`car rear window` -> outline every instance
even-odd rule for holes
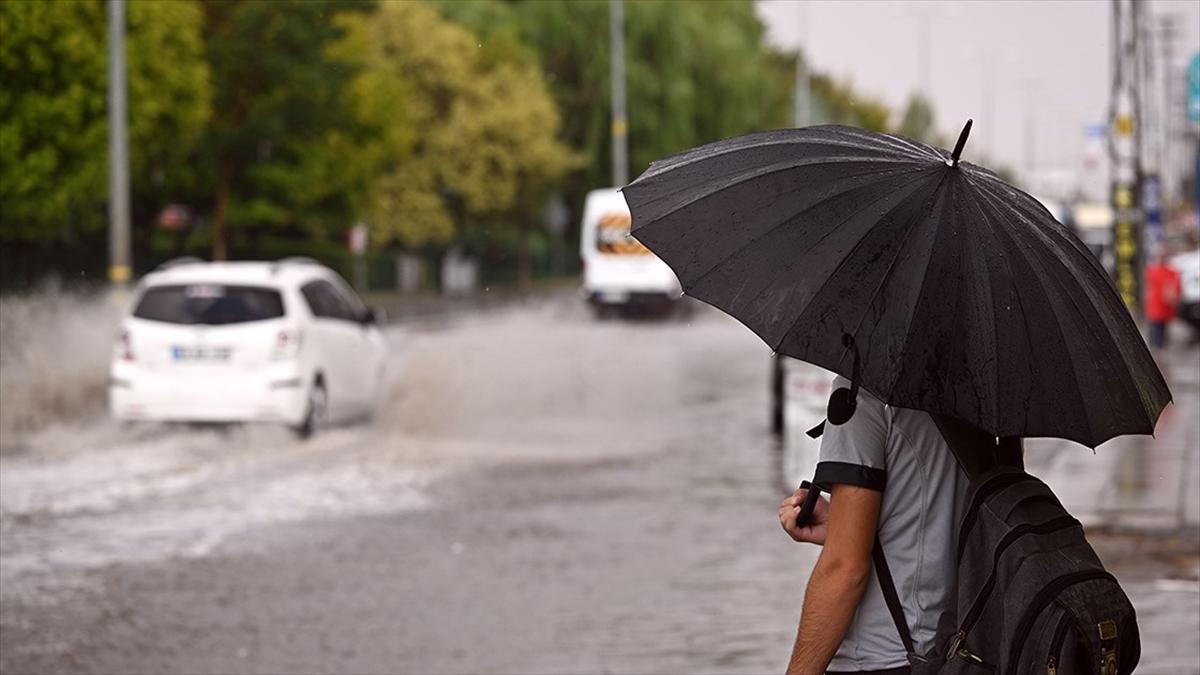
[[[225,325],[258,321],[282,317],[284,313],[282,297],[277,290],[260,287],[211,284],[196,284],[192,285],[167,285],[151,287],[144,292],[133,313],[134,317],[146,320],[185,325]]]

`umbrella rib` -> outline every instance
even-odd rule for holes
[[[1074,358],[1070,358],[1070,351],[1068,347],[1068,362],[1071,370],[1070,380],[1076,390],[1078,406],[1082,411],[1087,424],[1089,434],[1095,430],[1090,412],[1086,405],[1078,375],[1078,370]],[[1038,285],[1045,300],[1053,305],[1058,306],[1047,289],[1045,282],[1032,264],[1029,264],[1030,278]],[[1000,235],[1007,241],[1015,259],[1021,258],[1019,245],[1004,227],[993,227],[992,230]],[[998,198],[988,188],[982,188],[977,192],[988,201],[989,205],[999,212],[999,205],[992,200]],[[1058,321],[1052,321],[1054,326],[1064,347],[1068,346],[1066,336],[1061,325]],[[1032,336],[1026,315],[1022,310],[1022,317],[1026,328],[1025,332],[1026,336]],[[1016,297],[1021,298],[1018,292]]]
[[[929,275],[933,267],[931,263],[934,251],[937,247],[942,226],[942,218],[934,218],[934,231],[930,248],[925,257],[925,267],[918,293],[909,313],[909,321],[906,327],[904,346],[899,353],[904,354],[908,352],[908,345],[912,335],[911,328],[916,318],[916,314],[929,287],[928,283]],[[894,398],[895,388],[900,380],[898,376],[893,381],[888,393],[889,400]],[[931,197],[929,210],[931,213],[933,205],[937,204],[937,188]],[[956,302],[960,299],[962,295],[955,295]],[[956,303],[955,310],[956,315],[958,307]],[[977,393],[976,398],[980,398]]]
[[[947,173],[944,171],[921,209],[912,217],[907,225],[907,230],[901,243],[891,261],[883,277],[873,290],[865,305],[862,314],[850,335],[856,336],[869,310],[876,298],[888,281],[902,253],[907,246],[909,240],[916,229],[916,225],[927,216],[935,203],[938,193],[944,184]]]
[[[652,162],[649,170],[633,182],[638,183],[642,178],[651,178],[658,175],[656,169],[673,170],[699,162],[711,160],[741,151],[775,145],[791,144],[809,144],[862,149],[864,140],[880,140],[853,137],[857,142],[840,140],[836,141],[806,133],[813,129],[839,133],[844,137],[852,136],[843,132],[858,129],[841,125],[822,125],[800,129],[792,129],[758,132],[730,140],[745,140],[749,137],[754,137],[754,142],[734,145],[732,143],[716,152],[701,152],[707,148],[719,145],[725,141],[719,141]],[[941,161],[940,154],[924,149],[932,146],[924,146],[922,154],[905,153],[910,161],[927,157]],[[885,145],[898,153],[915,148],[892,142]],[[788,138],[758,141],[758,137],[771,138],[780,135],[780,131],[788,133]],[[903,138],[886,134],[878,134],[890,140]],[[879,157],[871,160],[878,161]]]
[[[944,160],[934,147],[903,136],[884,133],[879,133],[869,139],[899,152],[912,151],[911,155],[917,158],[927,157],[940,163]],[[859,138],[860,129],[843,125],[830,125],[832,132],[842,134],[846,136]],[[855,133],[846,133],[847,129]]]
[[[993,341],[992,355],[994,388],[996,395],[993,403],[992,418],[996,427],[997,436],[1000,429],[1000,368],[999,364],[1000,352],[1000,342],[999,331],[996,325],[996,309],[994,304],[995,288],[989,273],[982,276],[988,280],[991,312],[991,318]],[[973,191],[966,191],[971,197],[968,201],[975,207],[981,220],[988,224],[988,231],[995,231],[990,217],[979,200],[979,195]],[[1024,307],[1019,295],[1014,292],[1024,325],[1028,325]],[[1008,261],[1004,256],[1000,256],[1002,262],[1010,280],[1013,278],[1013,271]],[[985,255],[983,263],[985,269],[987,268]],[[1025,334],[1028,342],[1028,330]],[[973,184],[968,176],[968,183]]]
[[[923,213],[931,206],[933,199],[945,178],[944,172],[927,199],[926,205],[909,221],[908,230],[905,235],[883,278],[874,290],[865,305],[868,309],[873,303],[876,296],[885,284],[908,241],[914,229],[913,225],[918,217],[923,217]],[[831,273],[826,277],[826,281],[815,291],[814,297],[819,294],[829,282],[853,256],[867,236],[865,234],[842,259]],[[804,311],[800,311],[793,322],[783,334],[777,344],[773,346],[773,351],[778,352],[779,348],[799,323],[804,316]],[[849,334],[855,338],[868,310],[864,309],[863,313],[855,327]],[[844,348],[841,359],[845,358],[848,348]]]
[[[688,283],[688,288],[694,288],[705,278],[725,263],[739,255],[760,241],[781,228],[793,222],[802,215],[822,205],[832,199],[846,195],[865,188],[877,187],[877,183],[869,183],[827,196],[771,226],[765,231],[745,243],[721,259]],[[828,237],[833,234],[837,227],[843,224],[866,208],[886,198],[889,194],[884,194],[876,199],[861,205],[818,239],[813,245],[818,245]],[[662,220],[656,220],[643,227],[647,228]]]
[[[910,163],[900,160],[876,160],[869,157],[841,157],[834,160],[821,160],[810,162],[776,163],[752,172],[742,173],[735,179],[702,195],[686,201],[658,215],[650,222],[638,227],[639,230],[647,229],[669,217],[681,210],[748,181],[758,179],[773,174],[795,169],[847,163],[860,162],[870,169],[854,176],[856,178],[896,171],[896,167],[874,170],[875,165],[885,163],[906,164]],[[645,200],[645,204],[651,204],[664,200],[676,193],[677,191],[652,199]]]
[[[1152,429],[1158,417],[1148,409],[1155,404],[1154,392],[1146,392],[1137,379],[1132,376],[1135,365],[1123,342],[1117,340],[1110,330],[1106,330],[1102,333],[1108,341],[1111,350],[1120,355],[1123,367],[1121,373],[1142,402],[1142,411]],[[1108,328],[1108,323],[1094,302],[1081,306],[1074,296],[1064,290],[1063,294],[1071,307],[1079,317],[1087,323],[1088,316]],[[1050,243],[1049,238],[1054,234],[1037,227],[1030,228],[1044,243]],[[1017,216],[1026,221],[1034,222],[1032,218],[1014,207]],[[991,189],[984,187],[988,194],[998,198]],[[1066,240],[1069,244],[1074,242],[1060,236],[1059,241]],[[1101,284],[1115,293],[1109,284]],[[1088,295],[1086,288],[1081,285],[1081,290]],[[1167,389],[1168,400],[1171,400],[1169,389]],[[1123,303],[1118,297],[1110,298]],[[1103,278],[1107,281],[1107,275]]]

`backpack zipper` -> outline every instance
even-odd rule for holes
[[[1070,573],[1056,578],[1036,594],[1032,602],[1026,610],[1016,628],[1008,661],[1009,669],[1015,671],[1014,664],[1019,659],[1029,633],[1032,629],[1037,617],[1041,612],[1057,595],[1070,586],[1088,581],[1105,579],[1110,581],[1114,584],[1118,584],[1115,578],[1107,571],[1100,569],[1093,569]]]
[[[968,536],[973,528],[979,510],[982,506],[984,500],[994,492],[1007,486],[1035,478],[1027,473],[1002,473],[988,479],[976,492],[964,516],[960,529],[957,556],[957,562],[961,563]]]
[[[1047,666],[1047,675],[1057,675],[1058,660],[1061,656],[1063,646],[1069,625],[1070,615],[1068,611],[1064,609],[1054,633],[1051,641]]]
[[[1073,517],[1068,515],[1058,517],[1039,524],[1025,524],[1011,530],[998,544],[995,551],[991,571],[980,592],[960,626],[960,634],[966,635],[970,632],[977,621],[995,585],[998,563],[1001,556],[1010,545],[1027,534],[1047,534],[1074,526],[1079,524]]]

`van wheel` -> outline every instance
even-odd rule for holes
[[[309,389],[305,416],[303,421],[292,429],[300,439],[307,439],[311,437],[319,426],[325,422],[328,408],[328,397],[323,383],[317,379]]]
[[[606,303],[598,302],[594,302],[590,304],[590,308],[593,318],[598,321],[603,321],[612,318],[616,312],[616,308]]]

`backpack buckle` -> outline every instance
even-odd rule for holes
[[[1097,624],[1101,645],[1101,666],[1100,671],[1101,675],[1118,675],[1118,665],[1116,649],[1117,629],[1115,622],[1111,620],[1106,620]]]

